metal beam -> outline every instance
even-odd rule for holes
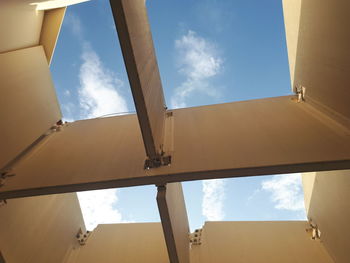
[[[159,159],[162,152],[165,115],[165,102],[155,52],[144,0],[110,0],[112,10],[126,67],[141,130],[144,144],[147,156],[151,159]]]
[[[80,121],[67,124],[58,131],[48,136],[17,164],[12,169],[13,176],[6,179],[4,186],[0,187],[0,199],[45,194],[151,184],[161,185],[172,182],[218,178],[277,174],[297,172],[350,169],[350,130],[304,102],[296,103],[291,96],[281,97],[173,110],[166,120],[166,149],[172,156],[172,164],[154,169],[144,169],[144,149],[136,115],[129,115]]]
[[[166,185],[158,186],[157,202],[162,224],[163,230],[168,252],[170,263],[189,263],[190,257],[189,252],[189,227],[188,220],[184,198],[181,183],[171,183]]]

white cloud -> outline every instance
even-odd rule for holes
[[[186,107],[186,99],[194,92],[201,92],[211,96],[217,96],[217,90],[210,88],[209,80],[221,72],[222,68],[222,59],[219,57],[217,49],[214,45],[207,40],[199,36],[193,31],[189,30],[186,35],[184,35],[179,39],[175,41],[175,46],[177,53],[179,72],[185,76],[185,81],[180,86],[176,88],[173,96],[171,100],[171,105],[173,108]]]
[[[79,72],[79,81],[80,85],[78,88],[79,109],[81,113],[80,118],[90,118],[99,117],[107,114],[118,113],[127,111],[127,104],[124,98],[117,90],[124,86],[123,82],[117,78],[116,74],[104,66],[96,52],[92,48],[90,44],[84,38],[82,24],[78,16],[70,12],[65,18],[64,25],[70,28],[73,34],[79,41],[83,48],[81,58],[82,62]],[[118,194],[117,189],[102,190],[79,192],[78,196],[84,219],[87,229],[92,230],[99,224],[106,223],[114,223],[125,222],[122,215],[117,208]],[[78,111],[76,104],[69,102],[63,105],[64,112],[68,114],[69,118],[64,120],[71,121],[78,118],[73,114]],[[67,89],[64,93],[67,98],[70,98],[71,91]]]
[[[123,87],[123,82],[117,78],[113,72],[105,68],[96,52],[91,47],[86,41],[83,46],[83,50],[81,58],[83,62],[80,67],[79,79],[80,83],[80,87],[78,88],[79,100],[82,118],[90,118],[99,117],[107,114],[125,112],[128,110],[126,100],[118,93],[118,88]],[[98,224],[107,223],[116,223],[123,222],[123,217],[116,206],[118,200],[117,193],[117,189],[109,189],[107,190],[88,191],[78,193],[79,200],[87,229],[93,230]]]
[[[79,79],[80,85],[78,89],[80,109],[81,113],[80,118],[92,118],[115,113],[128,112],[127,103],[119,91],[124,85],[123,81],[118,78],[115,73],[104,66],[98,55],[92,48],[89,42],[84,39],[83,28],[80,18],[71,12],[65,16],[64,25],[70,29],[75,37],[77,37],[83,48],[81,57],[82,63],[80,66],[79,75]],[[72,116],[74,111],[70,104],[62,107],[68,107],[71,109],[67,113],[69,119],[77,119],[76,116]],[[64,94],[69,97],[71,93],[70,90],[65,90]]]
[[[128,111],[125,99],[118,93],[117,89],[123,87],[123,82],[117,78],[113,72],[104,67],[99,57],[89,44],[85,42],[83,48],[82,56],[81,57],[83,62],[80,67],[79,79],[80,83],[78,90],[80,107],[82,114],[81,118],[90,118],[99,117],[108,114]],[[106,190],[88,191],[78,193],[79,200],[87,229],[93,230],[98,224],[107,223],[115,223],[122,222],[122,215],[116,206],[118,200],[116,188]]]
[[[68,115],[69,119],[73,114],[73,112],[75,108],[75,104],[71,102],[66,102],[66,103],[61,105],[61,108],[65,117],[67,117]]]
[[[81,192],[78,193],[78,196],[84,219],[87,230],[92,230],[99,224],[114,223],[118,223],[123,222],[121,213],[116,209],[118,198],[116,189],[109,189],[105,190],[100,190]]]
[[[224,219],[224,211],[223,207],[225,187],[224,180],[222,179],[215,179],[213,180],[206,180],[202,182],[203,199],[202,200],[202,213],[206,220],[213,221],[220,221]]]
[[[275,209],[281,209],[293,211],[305,211],[304,203],[304,199],[301,178],[301,174],[286,174],[284,175],[275,175],[270,179],[266,180],[262,182],[262,189],[270,193],[271,195],[271,199],[275,204]]]
[[[104,67],[99,57],[89,44],[85,43],[81,57],[83,62],[80,68],[79,78],[80,82],[79,93],[79,99],[83,117],[88,118],[99,117],[108,114],[124,112],[127,112],[127,104],[124,98],[119,94],[118,90],[124,85],[122,81],[116,77],[115,73]]]
[[[225,31],[229,32],[232,27],[233,17],[234,19],[236,9],[233,3],[234,1],[203,0],[196,2],[196,14],[197,18],[201,24],[210,24],[210,28],[207,30],[212,30],[216,32],[221,33]]]
[[[70,95],[71,97],[71,93],[70,90],[66,89],[65,91],[64,89],[64,95],[69,97]]]
[[[74,35],[76,37],[80,39],[81,41],[83,38],[83,28],[81,22],[81,21],[78,16],[71,12],[67,12],[66,16],[65,14],[63,25],[69,28]]]
[[[217,49],[214,44],[199,36],[193,31],[190,30],[179,39],[175,41],[175,46],[177,53],[179,72],[186,78],[180,86],[176,88],[171,99],[171,104],[172,108],[186,107],[186,100],[196,93],[200,92],[213,97],[217,96],[218,92],[210,87],[210,79],[220,73],[222,69],[222,59],[219,57]],[[202,213],[207,220],[216,221],[221,221],[224,217],[223,206],[225,181],[221,179],[216,179],[214,180],[203,181],[202,186],[203,195],[202,204]]]

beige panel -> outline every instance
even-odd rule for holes
[[[1,123],[0,136],[0,169],[14,158],[59,120],[61,119],[61,115],[43,48],[40,46],[36,47],[0,54],[0,80],[1,84],[0,95],[0,119]]]
[[[301,0],[283,0],[283,10],[285,27],[287,47],[288,51],[288,56],[290,72],[291,84],[292,90],[294,90],[293,86],[294,80],[295,62],[297,53],[298,37],[299,33],[299,27],[301,7]]]
[[[312,188],[307,191],[312,191],[308,213],[308,218],[312,220],[312,222],[318,226],[321,232],[321,238],[322,242],[336,262],[343,263],[350,262],[350,253],[349,255],[350,245],[349,239],[350,233],[348,226],[350,219],[350,170],[345,170],[343,171],[321,172],[317,172]],[[308,174],[303,174],[303,181],[310,175]]]
[[[36,1],[36,9],[39,10],[48,10],[52,9],[61,8],[76,4],[86,2],[91,0],[48,0],[44,1],[42,0],[40,1]]]
[[[144,0],[110,0],[111,5],[127,71],[132,92],[147,154],[152,159],[158,157],[161,152],[163,141],[163,135],[165,116],[165,102],[155,52]]]
[[[256,263],[294,263],[298,262],[303,263],[334,263],[320,242],[312,240],[305,230],[308,223],[303,221],[267,222],[206,222],[203,229],[202,236],[202,245],[192,245],[191,258],[191,263],[232,263],[230,262],[241,263],[253,262]]]
[[[67,254],[73,247],[79,245],[75,237],[80,227],[85,228],[77,197],[75,193],[73,194],[55,195],[8,200],[8,204],[0,208],[0,247],[3,255],[7,262],[34,263],[62,263]]]
[[[342,115],[349,120],[350,118],[349,95],[350,77],[350,39],[349,28],[350,18],[349,14],[350,10],[350,1],[346,0],[324,0],[321,2],[317,0],[302,1],[299,36],[295,72],[295,79],[294,84],[306,87],[306,96],[316,102],[322,104],[330,110]]]
[[[66,263],[94,263],[98,262],[109,263],[117,263],[115,262],[130,263],[140,262],[149,263],[164,263],[169,262],[166,248],[160,223],[134,223],[130,224],[118,224],[100,225],[92,232],[85,245],[81,247],[74,257]]]
[[[62,131],[51,135],[47,141],[19,164],[14,170],[15,176],[10,178],[0,190],[0,197],[10,198],[16,196],[117,187],[146,184],[155,184],[160,185],[170,182],[227,177],[341,169],[347,169],[350,165],[350,142],[349,131],[326,118],[319,112],[313,110],[305,103],[295,103],[290,96],[175,110],[173,110],[173,144],[172,165],[148,170],[143,169],[145,156],[136,116],[130,115],[81,121],[69,124]]]
[[[316,172],[311,172],[309,173],[303,173],[302,176],[302,180],[304,195],[304,200],[306,212],[308,213],[313,189],[316,175]]]
[[[187,213],[181,183],[171,183],[164,186],[159,186],[158,189],[157,199],[158,207],[162,223],[163,230],[170,261],[172,263],[189,263],[189,229]]]
[[[182,109],[174,110],[174,142],[173,165],[169,168],[160,168],[159,171],[166,170],[172,171],[176,169],[176,173],[186,173],[192,171],[204,171],[252,167],[263,167],[272,165],[299,164],[311,162],[320,162],[334,160],[349,160],[350,154],[350,131],[344,128],[339,127],[325,119],[323,119],[321,113],[315,112],[305,103],[295,103],[290,96],[264,99]]]
[[[64,8],[53,9],[45,11],[44,18],[41,31],[40,39],[40,43],[44,48],[45,53],[47,58],[48,64],[50,64],[52,59],[53,54],[55,49],[56,43],[60,30],[62,24],[66,9],[66,7],[62,7]]]
[[[19,49],[33,46],[38,45],[39,41],[44,11],[37,11],[33,5],[30,5],[30,3],[35,1],[20,1],[16,0],[12,1],[5,1],[1,0],[0,3],[0,53],[6,52]]]

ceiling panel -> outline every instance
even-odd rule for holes
[[[173,110],[173,115],[166,118],[172,118],[172,129],[166,129],[172,145],[167,153],[171,156],[171,165],[144,170],[145,154],[141,135],[136,115],[129,115],[80,121],[68,124],[62,130],[51,135],[19,164],[14,170],[15,176],[10,178],[0,190],[0,196],[13,196],[107,188],[147,184],[163,184],[169,182],[215,178],[273,174],[350,168],[350,141],[349,130],[333,121],[305,103],[296,103],[291,96],[281,97]]]
[[[61,118],[61,114],[52,81],[45,54],[42,45],[36,47],[0,54],[0,81],[1,85],[0,92],[0,118],[1,122],[0,137],[0,169],[17,156],[43,134]]]

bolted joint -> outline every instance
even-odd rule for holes
[[[189,236],[191,246],[192,245],[201,245],[201,239],[202,233],[202,229],[196,229],[194,233],[190,233]]]
[[[84,234],[82,230],[81,227],[76,235],[76,238],[79,244],[80,245],[82,246],[86,244],[87,240],[91,233],[90,231],[86,231]]]
[[[144,167],[145,170],[148,170],[152,168],[157,168],[163,166],[169,166],[171,163],[171,157],[170,155],[168,156],[161,156],[154,158],[150,159],[150,158],[145,160]]]
[[[7,205],[7,200],[5,199],[1,199],[0,202],[0,207],[2,207],[6,205]]]
[[[312,240],[320,240],[321,238],[321,232],[318,226],[316,225],[318,224],[314,224],[310,219],[309,223],[309,227],[306,230],[306,231],[310,236]]]
[[[50,128],[50,132],[60,132],[63,128],[65,125],[61,119],[60,121],[59,121],[54,125]]]
[[[300,85],[298,86],[296,86],[295,89],[297,97],[297,101],[298,103],[306,101],[305,100],[305,96],[306,88]]]
[[[0,177],[0,187],[5,185],[5,182],[8,177],[12,177],[16,175],[12,173],[10,173],[10,170],[7,171],[1,172]]]

